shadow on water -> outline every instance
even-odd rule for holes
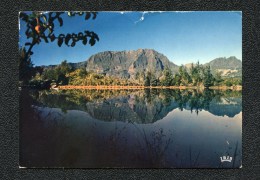
[[[207,90],[203,91],[191,90],[147,89],[143,90],[82,90],[42,91],[20,90],[20,165],[28,167],[88,167],[92,168],[111,167],[128,167],[133,168],[137,167],[150,168],[190,168],[194,167],[201,168],[205,167],[210,168],[220,167],[225,168],[239,167],[241,163],[241,135],[242,107],[241,92],[233,91],[223,91]],[[234,158],[232,163],[220,163],[220,156],[228,154]]]

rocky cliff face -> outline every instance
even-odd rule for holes
[[[224,58],[217,58],[213,60],[208,63],[204,64],[206,65],[210,65],[212,69],[224,69],[222,68],[237,69],[242,68],[242,64],[241,60],[240,60],[233,56],[232,56],[228,58],[222,57]]]
[[[160,53],[154,50],[150,49],[137,49],[139,50],[125,51],[108,51],[99,53],[92,56],[88,59],[86,67],[86,71],[92,71],[97,73],[101,73],[109,75],[116,76],[120,78],[127,78],[134,79],[137,73],[146,73],[149,71],[155,73],[155,76],[158,77],[160,76],[165,67],[169,67],[173,73],[177,72],[178,66],[169,61],[167,57]]]
[[[156,79],[162,75],[162,71],[167,67],[169,67],[174,75],[178,70],[179,66],[175,65],[174,63],[170,62],[168,58],[162,54],[152,49],[137,49],[139,50],[121,51],[109,51],[101,52],[91,56],[89,59],[83,62],[73,63],[68,63],[69,66],[74,69],[82,68],[86,68],[87,71],[92,71],[97,73],[104,74],[120,78],[131,79],[135,79],[137,74],[145,74],[149,71],[156,75]],[[233,56],[227,58],[223,57],[214,59],[208,63],[205,63],[204,66],[210,66],[213,74],[220,72],[221,75],[225,77],[242,77],[242,61]],[[189,64],[184,65],[188,71],[191,67],[193,63],[187,63]],[[47,66],[40,66],[46,68],[54,68],[59,65],[51,65]]]
[[[208,63],[204,64],[210,67],[213,73],[214,74],[218,72],[223,76],[232,77],[241,77],[242,75],[242,61],[233,56],[232,56],[228,58],[217,58],[213,60]]]

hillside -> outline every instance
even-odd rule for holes
[[[149,71],[154,73],[156,77],[160,76],[165,67],[169,67],[173,73],[177,72],[178,66],[169,61],[167,57],[160,53],[154,50],[150,49],[137,49],[139,50],[125,51],[108,51],[99,53],[92,56],[88,59],[86,67],[86,71],[93,71],[97,73],[100,73],[119,77],[121,78],[134,79],[137,73],[146,73]]]
[[[221,76],[232,77],[242,77],[242,61],[233,56],[232,56],[228,58],[223,57],[219,58],[217,58],[213,60],[208,63],[205,64],[205,66],[210,66],[211,69],[213,74],[220,72],[221,74]]]
[[[121,51],[107,51],[98,53],[93,55],[85,61],[76,63],[67,63],[72,69],[76,69],[83,68],[89,71],[110,76],[114,76],[119,78],[132,79],[136,79],[136,74],[145,74],[149,71],[153,73],[157,78],[161,76],[163,71],[165,67],[169,67],[174,75],[178,70],[179,66],[175,65],[174,63],[170,62],[168,58],[162,54],[152,49],[137,49],[139,50]],[[233,56],[227,58],[223,57],[217,58],[207,63],[203,64],[203,66],[210,66],[213,74],[220,72],[222,77],[242,77],[242,61]],[[48,66],[40,66],[45,69],[54,68],[59,65],[50,65]],[[192,67],[192,63],[188,63],[184,65],[188,70]]]

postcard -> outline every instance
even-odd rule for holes
[[[36,11],[19,12],[19,74],[20,112],[19,119],[20,131],[19,164],[21,168],[212,168],[242,168],[242,13],[238,11],[193,11],[111,12],[67,11],[62,12]]]

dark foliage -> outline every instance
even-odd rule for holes
[[[28,49],[22,48],[21,53],[19,68],[20,72],[20,76],[19,80],[26,82],[32,77],[33,69],[33,65],[31,61],[31,55],[33,55],[32,48],[37,44],[44,43],[48,43],[52,42],[57,41],[57,46],[61,47],[63,43],[69,47],[73,47],[80,41],[85,45],[89,44],[91,46],[95,45],[96,42],[100,40],[97,34],[91,31],[86,30],[83,32],[62,34],[55,34],[54,31],[56,26],[62,27],[64,22],[62,16],[66,12],[28,12],[30,13],[21,12],[19,17],[21,21],[25,22],[26,28],[25,34],[28,40],[25,44],[25,46],[28,46]],[[89,20],[90,18],[95,19],[97,15],[97,12],[67,12],[67,15],[72,17],[77,16],[85,16],[85,20]]]

